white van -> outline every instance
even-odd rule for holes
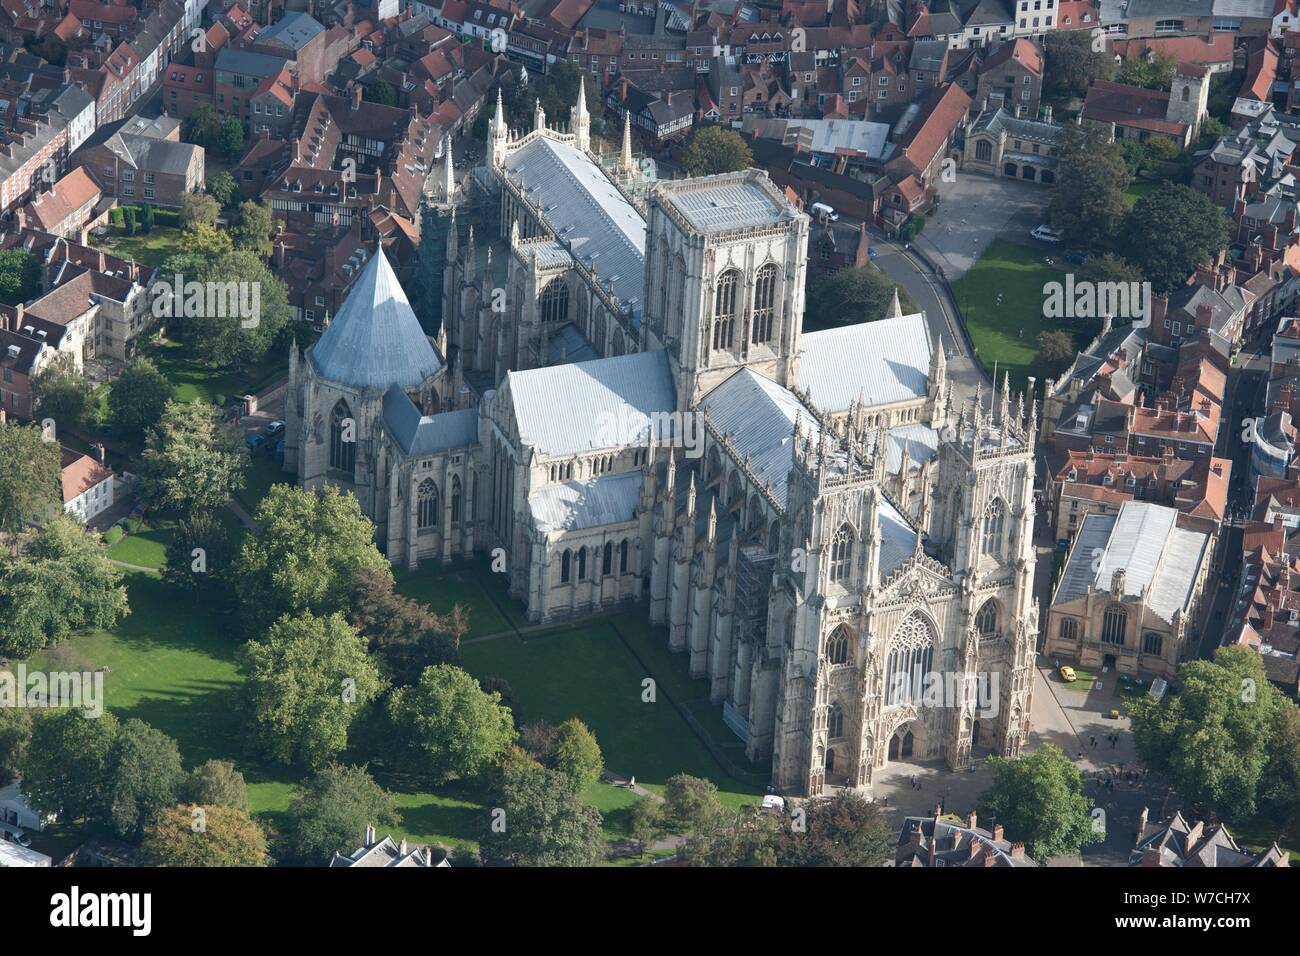
[[[828,204],[817,202],[812,205],[811,210],[814,216],[832,221],[837,221],[839,217],[838,213]]]
[[[1053,243],[1061,242],[1061,235],[1057,232],[1053,230],[1047,225],[1043,224],[1032,231],[1031,236],[1038,240]]]

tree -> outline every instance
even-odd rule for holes
[[[1057,100],[1067,100],[1085,96],[1088,88],[1097,80],[1109,80],[1114,70],[1114,62],[1103,46],[1101,50],[1093,50],[1092,33],[1084,31],[1050,32],[1044,40],[1045,65],[1043,85],[1045,93]]]
[[[705,821],[713,818],[721,809],[716,786],[709,780],[680,773],[669,778],[666,782],[664,795],[669,822],[680,829],[689,830],[697,828]]]
[[[1081,279],[1098,284],[1114,282],[1123,283],[1139,283],[1144,280],[1141,271],[1129,261],[1110,252],[1104,254],[1090,257],[1084,265],[1080,267]]]
[[[31,379],[31,388],[35,406],[35,417],[40,420],[53,419],[58,428],[68,431],[78,430],[84,425],[91,398],[91,387],[84,373],[78,367],[75,357],[70,353],[59,351],[47,365]]]
[[[239,204],[238,221],[232,231],[232,236],[235,248],[250,251],[261,257],[269,257],[273,251],[273,241],[276,229],[270,206],[264,202],[248,200]]]
[[[179,213],[179,221],[182,228],[186,230],[195,230],[201,226],[215,227],[219,216],[221,207],[216,199],[210,195],[199,193],[186,193],[181,198]]]
[[[221,124],[217,134],[216,148],[222,157],[228,160],[234,161],[239,159],[243,153],[245,138],[243,126],[238,118],[231,116],[224,119]]]
[[[348,612],[350,622],[368,641],[370,650],[386,677],[398,686],[416,683],[425,668],[441,664],[457,664],[459,660],[459,643],[467,629],[467,619],[461,605],[455,605],[449,615],[439,615],[423,603],[397,593],[394,588],[391,572],[380,572],[367,568],[357,573]]]
[[[11,306],[26,302],[35,297],[41,290],[41,263],[35,256],[21,247],[17,246],[0,252],[0,301]]]
[[[356,497],[330,488],[317,492],[283,484],[273,486],[255,511],[256,527],[246,536],[231,578],[243,615],[254,631],[286,614],[295,615],[305,612],[323,616],[347,608],[358,578],[365,570],[391,579],[391,566],[375,547],[373,523],[361,513]]]
[[[1063,144],[1050,206],[1051,222],[1070,244],[1089,249],[1107,242],[1118,233],[1126,212],[1124,193],[1131,179],[1120,145],[1108,141],[1095,128],[1069,126]]]
[[[535,104],[539,100],[549,119],[571,119],[570,113],[576,103],[579,81],[585,82],[586,96],[590,112],[592,135],[600,135],[603,129],[602,110],[592,107],[598,100],[602,85],[593,75],[567,60],[558,60],[543,74],[534,74],[529,84],[514,83],[503,86],[503,103],[509,125],[513,128],[531,128]],[[484,109],[479,116],[486,120],[492,111]]]
[[[1300,835],[1300,708],[1280,700],[1274,726],[1270,735],[1269,758],[1262,773],[1257,791],[1257,801],[1260,815],[1273,826],[1286,832],[1286,845],[1294,846],[1294,838]],[[0,742],[3,742],[3,729],[0,725]],[[4,749],[0,743],[0,755]]]
[[[6,464],[0,471],[0,530],[15,536],[30,524],[44,519],[61,505],[61,459],[58,442],[44,440],[41,428],[9,422],[0,425],[0,460]]]
[[[210,759],[192,770],[187,776],[181,788],[184,800],[189,803],[207,806],[219,806],[246,812],[248,808],[247,789],[244,777],[229,760]]]
[[[1227,124],[1213,116],[1206,116],[1202,123],[1198,143],[1202,147],[1212,147],[1221,137],[1232,135],[1232,129]]]
[[[628,834],[639,844],[641,854],[666,833],[664,803],[653,797],[641,797],[631,808],[628,824]]]
[[[23,790],[30,803],[40,812],[56,814],[65,822],[96,818],[103,804],[103,795],[110,756],[119,728],[118,721],[110,711],[90,720],[79,710],[65,709],[46,713],[36,720],[26,758],[22,765]]]
[[[1139,199],[1127,216],[1124,225],[1124,255],[1140,269],[1158,293],[1166,293],[1183,285],[1198,265],[1211,259],[1227,245],[1230,222],[1222,210],[1206,195],[1186,186],[1165,182],[1156,190]]]
[[[169,400],[159,421],[149,430],[143,454],[137,469],[139,479],[138,498],[148,508],[191,512],[214,511],[224,506],[244,484],[249,460],[245,442],[235,428],[224,420],[219,408],[204,402],[179,403]]]
[[[138,865],[160,867],[258,867],[267,865],[267,847],[264,833],[245,811],[219,806],[182,805],[165,809],[147,829],[137,856]]]
[[[1167,53],[1160,53],[1145,57],[1135,57],[1127,59],[1121,64],[1115,79],[1118,83],[1154,90],[1165,91],[1170,90],[1177,61],[1177,57]]]
[[[319,618],[307,612],[295,617],[285,616],[271,626],[262,640],[248,642],[240,651],[240,671],[248,678],[244,690],[252,737],[267,756],[281,763],[320,768],[347,746],[349,728],[363,707],[383,690],[382,678],[366,653],[364,641],[339,613]]]
[[[1034,370],[1044,377],[1054,376],[1068,366],[1075,358],[1077,351],[1073,337],[1069,332],[1059,329],[1052,329],[1039,332],[1035,339],[1038,349],[1033,364]]]
[[[139,231],[138,213],[135,207],[131,206],[124,207],[124,232],[128,237],[133,236]]]
[[[6,786],[20,769],[26,757],[33,733],[33,719],[31,710],[23,707],[0,707],[0,787]]]
[[[479,839],[481,859],[488,866],[568,867],[593,866],[603,859],[605,850],[601,815],[597,809],[584,803],[555,771],[521,762],[507,766],[493,804],[504,814],[483,814],[483,832]]]
[[[905,289],[896,285],[873,264],[858,268],[849,268],[815,279],[808,289],[808,306],[805,313],[805,329],[811,330],[852,324],[885,318],[890,308],[895,289],[899,295],[901,307],[905,315],[919,311]]]
[[[202,597],[210,597],[214,589],[225,582],[235,554],[235,546],[227,527],[214,513],[199,512],[181,520],[166,548],[162,578],[169,584],[193,595],[197,604]],[[195,799],[199,803],[209,802]]]
[[[843,792],[835,796],[809,800],[804,807],[804,826],[796,829],[776,814],[760,813],[752,815],[716,808],[700,819],[690,833],[683,853],[691,866],[878,867],[889,858],[893,835],[878,807],[857,793]]]
[[[367,826],[392,827],[400,821],[391,795],[377,784],[365,768],[331,763],[315,773],[294,796],[288,811],[288,839],[291,852],[297,860],[306,864],[319,866],[328,864],[335,852],[350,853],[363,844]]]
[[[1053,856],[1078,853],[1082,846],[1102,841],[1103,837],[1094,824],[1089,800],[1084,793],[1082,775],[1056,745],[1048,743],[1030,754],[1014,758],[989,758],[994,776],[992,784],[980,797],[980,812],[1003,824],[1007,832],[1024,841],[1030,855],[1041,862]]]
[[[210,149],[215,148],[221,125],[221,119],[210,105],[202,105],[183,120],[181,137],[184,141]]]
[[[152,231],[155,221],[155,215],[153,206],[147,201],[142,204],[140,214],[140,224],[142,233],[147,234]]]
[[[179,751],[173,739],[138,719],[130,719],[121,725],[109,751],[105,765],[103,800],[103,820],[118,836],[133,841],[139,839],[147,825],[155,819],[163,808],[175,802],[184,777]]]
[[[230,250],[231,233],[200,228],[191,238],[220,237],[209,254],[195,248],[180,262],[198,269],[184,275],[205,284],[208,290],[202,302],[184,299],[184,308],[173,308],[181,314],[179,324],[186,342],[202,360],[225,367],[241,368],[264,357],[279,332],[289,323],[291,313],[284,284],[271,273],[258,254],[247,249]]]
[[[88,533],[76,519],[60,513],[34,536],[23,555],[0,564],[0,620],[6,623],[0,634],[0,653],[23,658],[65,638],[71,632],[85,628],[110,628],[129,612],[126,589],[121,585],[122,573],[107,556],[107,548],[98,534]]]
[[[232,205],[238,192],[238,185],[233,177],[229,172],[223,170],[208,178],[205,187],[206,192],[215,199],[221,208],[226,208]]]
[[[416,685],[394,689],[386,704],[398,745],[407,755],[416,771],[438,784],[453,778],[474,778],[493,764],[506,746],[514,741],[516,735],[510,710],[499,704],[499,695],[485,693],[473,677],[461,669],[446,664],[425,669]]]
[[[365,100],[378,105],[387,106],[397,106],[397,94],[392,85],[385,80],[379,79],[365,88]]]
[[[129,362],[121,374],[111,385],[107,401],[110,419],[130,441],[142,441],[146,431],[160,419],[167,403],[173,395],[173,386],[149,359],[138,356]]]
[[[598,781],[604,765],[602,754],[595,736],[583,722],[576,717],[567,720],[559,726],[556,745],[550,766],[568,780],[575,793],[581,793],[590,785]]]
[[[753,156],[746,142],[734,131],[715,126],[707,126],[700,129],[693,135],[682,156],[682,165],[688,176],[704,176],[744,170],[753,164]]]
[[[1134,738],[1139,756],[1149,768],[1168,776],[1175,789],[1189,802],[1212,808],[1221,818],[1240,822],[1254,815],[1265,768],[1269,763],[1274,735],[1278,733],[1282,698],[1267,680],[1260,655],[1246,646],[1219,647],[1212,661],[1199,660],[1183,663],[1178,670],[1179,691],[1158,702],[1146,695],[1130,704]]]
[[[695,867],[776,867],[780,862],[777,853],[784,821],[777,815],[761,813],[750,817],[733,810],[720,807],[697,822],[690,832],[681,852],[688,865]]]

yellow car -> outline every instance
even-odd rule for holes
[[[1076,679],[1076,675],[1074,669],[1067,665],[1060,668],[1059,672],[1061,679],[1065,682],[1074,682]]]

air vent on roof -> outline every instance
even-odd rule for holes
[[[21,351],[21,347],[17,345],[12,344],[7,347],[8,355],[10,359],[17,359]]]

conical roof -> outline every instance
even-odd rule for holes
[[[358,388],[375,387],[386,389],[394,385],[407,389],[417,388],[442,369],[443,363],[425,335],[383,250],[379,248],[356,281],[337,315],[309,353],[320,375],[333,382]]]

